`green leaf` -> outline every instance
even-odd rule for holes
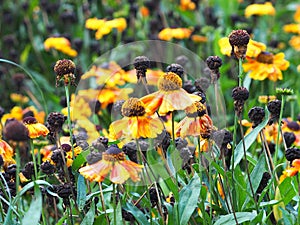
[[[85,216],[83,220],[80,225],[92,225],[94,223],[95,213],[95,206],[93,202],[91,206],[91,207]]]
[[[168,213],[168,225],[175,225],[179,224],[178,219],[176,207],[178,207],[178,205],[176,202],[173,207],[171,204],[167,203],[163,204],[166,206]]]
[[[269,114],[267,110],[265,110],[267,113],[264,120],[256,127],[246,136],[244,138],[246,151],[247,151],[256,139],[260,131],[267,125],[269,119]],[[242,159],[244,155],[244,151],[243,148],[244,148],[243,144],[243,140],[241,140],[234,150],[234,157],[235,161],[234,164],[234,168],[239,164]]]
[[[179,211],[180,220],[180,224],[183,225],[187,224],[190,218],[197,206],[198,202],[198,197],[199,199],[201,185],[200,184],[200,179],[197,173],[195,173],[193,177],[187,185],[180,191],[179,196],[179,201],[178,205]]]
[[[30,205],[29,209],[25,214],[22,220],[22,225],[35,225],[39,224],[40,216],[41,218],[42,208],[42,197],[41,192],[38,185],[35,182],[34,187],[34,195]]]
[[[127,202],[125,207],[124,208],[124,209],[132,214],[139,223],[144,225],[148,225],[150,224],[147,219],[145,214],[135,206],[132,204],[128,202]]]
[[[258,214],[254,211],[252,212],[236,212],[236,217],[239,224],[246,221],[252,221],[257,215]],[[234,216],[232,213],[227,215],[222,216],[218,219],[214,225],[225,225],[223,224],[230,225],[236,225],[235,218],[234,220]]]
[[[84,177],[81,175],[78,176],[77,185],[77,202],[79,210],[82,210],[84,208],[86,199],[86,186]]]
[[[280,194],[282,198],[284,205],[286,205],[292,200],[294,196],[296,196],[298,192],[296,188],[295,188],[291,178],[290,177],[286,177],[283,182],[278,186],[280,191]]]
[[[174,174],[181,169],[182,165],[182,160],[180,156],[180,152],[177,148],[176,150],[175,146],[172,144],[171,143],[167,151],[167,161],[170,169],[172,173],[173,174]]]
[[[90,152],[90,150],[87,150],[80,153],[80,154],[76,156],[76,157],[72,164],[72,169],[73,171],[77,171],[81,166],[85,161],[86,163],[86,157]]]

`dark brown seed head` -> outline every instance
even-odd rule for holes
[[[292,132],[286,132],[283,134],[286,145],[288,148],[292,146],[291,145],[295,142],[296,138],[295,134]]]
[[[15,119],[9,119],[8,121],[7,119],[4,129],[4,135],[7,140],[18,141],[27,141],[29,138],[29,132],[28,130],[23,123]]]
[[[63,125],[65,121],[65,116],[62,114],[58,112],[51,112],[48,116],[47,121],[49,128],[50,131],[55,133],[56,132],[60,131],[61,130]]]
[[[53,174],[55,171],[55,166],[50,163],[49,161],[46,161],[42,163],[40,167],[41,170],[44,174],[49,175]]]
[[[300,149],[299,149],[295,147],[292,147],[288,148],[285,152],[285,156],[287,160],[291,162],[296,159],[300,159]]]
[[[248,113],[248,116],[249,118],[253,123],[252,127],[254,128],[263,121],[263,120],[265,116],[265,112],[263,108],[262,107],[258,107],[256,106],[252,108],[251,108]]]
[[[281,101],[277,99],[276,100],[270,101],[267,106],[268,109],[271,114],[278,115],[279,117],[281,106]]]
[[[232,47],[233,46],[243,46],[248,44],[250,39],[250,36],[246,30],[235,30],[231,32],[229,36],[229,41]]]
[[[184,69],[180,64],[172,63],[174,64],[170,64],[166,69],[166,72],[172,72],[178,75],[179,76],[181,77],[179,78],[183,78],[184,70]]]
[[[206,59],[206,63],[208,67],[212,70],[218,70],[222,65],[222,59],[218,56],[210,56]]]
[[[150,60],[145,56],[139,56],[135,58],[133,64],[136,70],[140,70],[145,71],[150,67]]]
[[[76,68],[75,63],[71,60],[66,59],[62,59],[57,61],[54,67],[54,72],[58,75],[56,76],[63,77],[64,75],[73,74],[74,74]]]
[[[244,101],[248,99],[249,95],[249,90],[248,92],[247,88],[243,87],[235,87],[232,91],[232,98],[236,101]]]

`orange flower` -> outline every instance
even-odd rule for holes
[[[294,15],[294,20],[299,23],[300,23],[300,4],[299,6],[298,4],[297,9]]]
[[[289,33],[293,33],[300,34],[300,24],[288,24],[284,26],[283,29],[285,32]]]
[[[201,135],[204,139],[205,138],[209,137],[213,129],[213,124],[211,119],[206,113],[206,109],[205,105],[200,102],[196,102],[191,105],[191,106],[187,107],[185,111],[187,116],[177,124],[176,128],[176,135],[184,138],[185,137],[190,135],[193,136],[199,136]]]
[[[287,178],[288,177],[295,176],[300,170],[300,159],[295,159],[294,161],[293,159],[292,165],[293,166],[285,170]]]
[[[114,146],[110,146],[107,151],[102,154],[102,159],[94,164],[88,165],[79,169],[80,174],[90,181],[102,182],[110,172],[110,181],[117,184],[121,184],[130,178],[132,181],[136,182],[140,180],[138,173],[142,171],[143,166],[135,163],[129,160],[126,160],[125,153],[121,151],[118,147]]]
[[[260,42],[255,41],[251,39],[250,38],[249,44],[248,42],[246,56],[251,57],[256,57],[262,51],[266,50],[266,45]],[[229,38],[227,37],[222,37],[218,42],[220,49],[221,53],[224,55],[231,56],[232,50],[232,48],[229,42]]]
[[[203,43],[207,42],[208,38],[207,40],[207,37],[199,35],[192,35],[191,37],[192,41],[194,41],[196,43]]]
[[[283,79],[281,70],[286,70],[289,66],[289,62],[283,58],[285,57],[284,53],[279,53],[275,55],[271,53],[267,52],[262,52],[254,59],[247,57],[248,62],[243,64],[243,68],[245,72],[251,71],[249,75],[252,79],[257,80],[264,80],[268,78],[269,80],[274,81],[281,80]]]
[[[122,115],[125,117],[120,120],[115,121],[110,125],[109,130],[110,134],[113,139],[117,140],[123,137],[132,138],[138,138],[142,137],[147,138],[153,138],[157,137],[157,135],[161,133],[164,128],[162,121],[158,118],[153,118],[146,114],[145,108],[143,102],[136,98],[129,98],[122,106]]]
[[[29,137],[32,138],[36,138],[42,136],[46,136],[49,132],[48,128],[44,125],[40,123],[37,122],[36,118],[30,116],[23,119],[24,126],[25,125],[29,132]]]
[[[252,4],[246,7],[245,12],[245,17],[247,18],[253,15],[259,15],[257,16],[268,15],[275,15],[275,9],[272,4],[273,3],[267,2],[263,3],[265,4]]]
[[[139,11],[140,11],[141,15],[144,17],[148,17],[150,14],[149,9],[147,7],[143,6],[142,6]]]
[[[189,0],[180,0],[180,9],[184,11],[188,10],[192,10],[191,11],[195,9],[196,7],[196,5],[193,1]]]
[[[145,105],[147,113],[152,114],[159,108],[159,114],[164,115],[171,111],[178,110],[183,110],[192,105],[193,102],[201,100],[201,97],[195,95],[189,94],[182,88],[182,81],[180,77],[176,74],[172,72],[168,72],[161,76],[158,81],[158,91],[143,97],[141,100]]]
[[[15,160],[13,159],[14,151],[10,145],[6,142],[5,141],[0,139],[0,154],[2,157],[4,162],[4,166],[6,167],[11,164],[15,164]]]

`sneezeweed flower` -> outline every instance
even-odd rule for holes
[[[176,131],[176,135],[181,137],[183,138],[187,136],[200,136],[203,138],[209,138],[214,128],[213,127],[213,123],[211,119],[206,113],[206,109],[205,105],[200,102],[197,101],[190,106],[185,109],[186,115],[186,117],[178,123],[175,129]]]
[[[261,16],[266,15],[275,15],[276,11],[272,4],[273,3],[267,2],[263,3],[265,4],[252,4],[246,7],[245,12],[245,17],[247,18],[252,16],[253,15]]]
[[[267,104],[267,103],[276,99],[276,96],[274,95],[266,96],[268,95],[262,95],[264,96],[259,96],[258,99],[259,104],[260,103]]]
[[[206,43],[208,40],[209,39],[205,36],[197,35],[195,34],[191,36],[191,40],[196,43]]]
[[[109,126],[109,131],[113,139],[117,140],[121,138],[134,138],[134,139],[142,137],[147,138],[154,138],[163,131],[164,127],[162,121],[158,118],[154,118],[148,115],[146,111],[145,107],[142,101],[136,98],[130,98],[123,103],[121,111],[124,117],[120,120],[115,121]]]
[[[300,159],[295,159],[294,161],[293,159],[292,166],[284,171],[283,174],[284,177],[291,177],[296,175],[300,170]]]
[[[126,159],[125,153],[121,151],[118,147],[114,146],[110,146],[102,155],[102,159],[94,164],[88,165],[79,169],[80,174],[90,181],[102,182],[110,172],[110,178],[109,176],[110,181],[116,184],[122,184],[130,178],[132,181],[136,182],[140,180],[139,174],[142,170],[143,166]]]
[[[248,99],[249,95],[249,91],[244,87],[237,86],[239,87],[235,87],[232,91],[232,97],[234,100],[234,108],[238,116],[240,116],[243,110],[245,101]]]
[[[76,57],[78,53],[77,52],[77,51],[71,48],[71,44],[69,40],[63,37],[49,37],[51,38],[47,38],[44,42],[44,47],[46,51],[48,51],[52,48],[53,48],[63,53],[72,57]]]
[[[118,18],[111,20],[100,19],[94,18],[90,18],[86,20],[85,26],[87,29],[96,30],[95,38],[98,40],[102,38],[104,36],[110,33],[114,28],[118,30],[118,32],[122,32],[127,27],[127,23],[125,19],[123,18]]]
[[[4,124],[5,124],[6,120],[9,119],[13,119],[13,118],[20,121],[23,119],[23,110],[22,108],[18,106],[14,106],[10,111],[10,112],[3,115],[1,119],[1,123]]]
[[[250,39],[248,44],[247,47],[246,56],[249,57],[256,57],[261,51],[265,51],[266,49],[266,45],[260,42],[255,41],[251,39]],[[232,48],[229,42],[229,38],[227,37],[222,37],[218,42],[218,44],[220,48],[221,53],[230,57],[232,52]]]
[[[246,57],[247,47],[248,44],[250,39],[250,35],[248,34],[246,30],[235,30],[231,32],[228,37],[229,38],[229,42],[232,48],[231,52],[232,52],[231,54],[235,56],[235,58],[239,59],[243,59]]]
[[[189,0],[180,0],[180,6],[179,6],[181,10],[185,11],[189,10],[193,11],[191,10],[195,10],[196,6],[196,5],[193,1]]]
[[[152,115],[157,109],[160,115],[165,115],[169,112],[176,110],[183,110],[192,105],[193,102],[202,100],[200,96],[189,94],[182,88],[182,81],[180,77],[176,74],[172,72],[167,72],[159,78],[158,83],[158,91],[148,95],[141,98],[141,101],[145,104],[146,112]]]
[[[136,70],[136,74],[138,83],[143,82],[141,83],[145,84],[147,83],[146,76],[147,69],[150,67],[150,63],[149,59],[145,56],[139,56],[135,58],[133,63],[134,67]]]
[[[0,140],[0,157],[1,155],[3,162],[4,160],[4,167],[7,167],[8,165],[15,164],[15,160],[13,158],[14,154],[14,150],[12,148],[8,143],[1,139]]]
[[[289,42],[289,43],[296,51],[300,51],[300,35],[296,36],[293,36]]]
[[[247,62],[243,64],[243,68],[245,72],[249,72],[250,71],[249,75],[252,79],[257,80],[263,80],[268,79],[272,81],[283,80],[282,71],[287,70],[290,64],[287,60],[284,59],[285,56],[284,53],[279,53],[275,55],[271,53],[262,51],[255,59],[247,57],[248,62]]]
[[[43,136],[45,137],[49,132],[48,128],[44,125],[40,123],[36,120],[36,118],[30,116],[25,118],[24,117],[23,122],[24,124],[27,128],[29,132],[29,137],[33,139],[38,137]]]
[[[192,29],[184,28],[165,28],[159,32],[158,37],[161,40],[169,41],[174,38],[177,39],[185,39],[189,38],[192,33],[193,30]]]
[[[25,125],[21,122],[15,119],[10,119],[6,121],[3,132],[6,139],[9,140],[18,142],[27,141],[29,138],[29,132]]]
[[[10,93],[10,98],[13,102],[23,104],[25,104],[29,102],[29,98],[28,97],[21,94],[16,93],[12,93],[11,95]]]

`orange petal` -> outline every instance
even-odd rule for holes
[[[112,162],[107,161],[103,160],[100,160],[99,162],[89,165],[86,166],[79,169],[80,174],[84,176],[87,179],[91,181],[102,182],[112,168]]]
[[[118,184],[121,184],[125,182],[130,176],[129,172],[126,169],[123,165],[116,161],[113,167],[111,172],[110,177],[111,182]]]

